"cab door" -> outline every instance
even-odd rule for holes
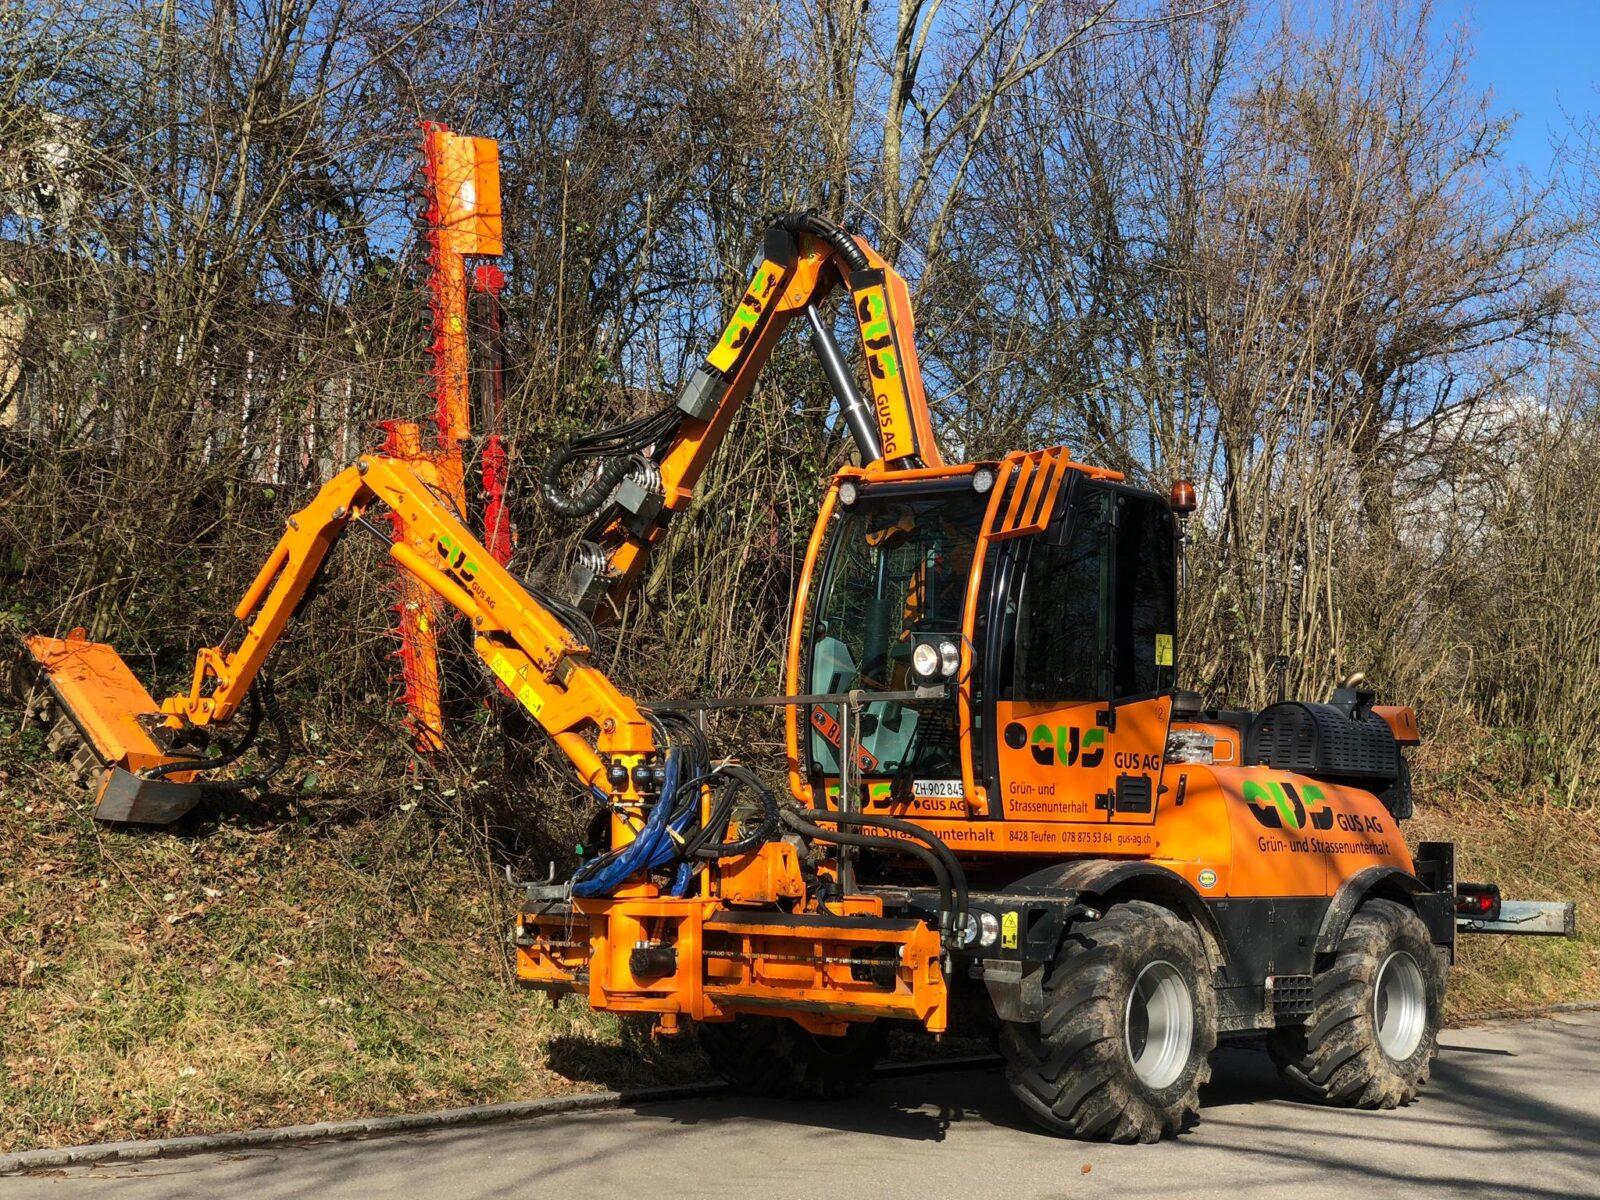
[[[1056,521],[1018,555],[1001,639],[1009,643],[1001,656],[995,708],[997,788],[1002,814],[1007,820],[1147,824],[1154,822],[1160,799],[1162,762],[1171,710],[1175,648],[1175,547],[1171,511],[1157,496],[1081,477]]]

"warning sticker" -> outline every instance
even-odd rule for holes
[[[1155,634],[1155,662],[1157,666],[1172,666],[1174,659],[1174,639],[1172,634]]]

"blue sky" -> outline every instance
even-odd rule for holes
[[[1522,114],[1507,150],[1509,159],[1538,175],[1547,172],[1551,163],[1551,142],[1565,134],[1569,118],[1600,113],[1600,0],[1440,0],[1434,14],[1444,29],[1464,20],[1472,31],[1473,58],[1469,75],[1479,88],[1492,89],[1495,112],[1516,111]]]

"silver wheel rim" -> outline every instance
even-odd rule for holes
[[[1409,952],[1397,951],[1388,956],[1378,972],[1373,991],[1373,1018],[1379,1044],[1386,1056],[1395,1062],[1403,1062],[1412,1056],[1421,1042],[1426,1025],[1427,1009],[1425,981],[1418,965]]]
[[[1169,1086],[1180,1078],[1188,1063],[1194,1038],[1194,1007],[1190,991],[1181,973],[1169,962],[1157,961],[1144,966],[1130,991],[1125,1014],[1125,1046],[1136,1076],[1145,1086],[1158,1090]]]

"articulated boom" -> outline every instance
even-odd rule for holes
[[[721,335],[674,403],[641,420],[572,441],[546,468],[544,495],[553,508],[569,516],[592,516],[583,551],[568,586],[570,599],[591,611],[602,597],[620,605],[642,571],[651,550],[665,536],[670,519],[690,503],[695,486],[755,384],[782,333],[796,316],[806,315],[816,351],[864,463],[892,469],[942,465],[931,423],[914,340],[914,323],[906,281],[868,244],[812,213],[782,217],[767,231],[762,260]],[[872,394],[864,398],[819,308],[840,284],[848,290]],[[563,468],[580,457],[606,460],[595,480],[577,494],[568,493],[558,478]]]
[[[103,818],[169,821],[200,799],[190,768],[205,762],[179,735],[230,721],[247,698],[268,655],[315,582],[331,549],[348,526],[377,504],[400,516],[406,536],[388,549],[396,564],[471,622],[477,653],[570,759],[585,784],[622,800],[638,801],[630,780],[617,787],[607,780],[611,760],[641,758],[656,751],[652,729],[635,704],[587,661],[588,645],[488,553],[446,505],[426,466],[369,454],[325,484],[311,503],[288,519],[285,532],[236,606],[234,617],[245,629],[235,647],[213,646],[198,651],[190,688],[155,704],[111,647],[72,638],[30,637],[27,644],[77,725],[107,769],[101,782]]]

